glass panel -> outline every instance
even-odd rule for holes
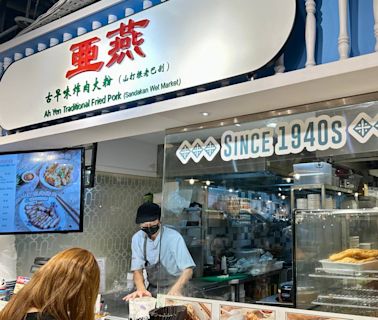
[[[354,297],[362,293],[356,289],[375,290],[378,281],[370,286],[358,282],[354,285],[346,283],[345,277],[330,277],[324,270],[321,260],[328,259],[330,255],[352,247],[364,250],[378,249],[378,242],[376,238],[378,223],[376,209],[366,210],[377,206],[378,184],[377,103],[368,103],[358,105],[233,125],[214,128],[189,132],[185,131],[167,135],[165,143],[165,164],[163,194],[163,221],[181,234],[196,265],[193,278],[188,285],[191,296],[217,299],[287,305],[292,305],[296,302],[299,307],[358,314],[373,314],[365,308],[347,307],[341,303],[334,303],[331,309],[324,302],[328,297],[322,296],[336,292],[347,292]]]

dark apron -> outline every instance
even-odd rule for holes
[[[159,248],[158,262],[155,264],[150,264],[147,259],[147,235],[145,236],[144,247],[144,251],[145,269],[147,273],[147,277],[149,284],[148,290],[155,297],[157,293],[166,294],[173,285],[177,281],[178,277],[171,275],[163,265],[160,261],[161,250],[161,246],[163,234],[163,226],[161,229]]]

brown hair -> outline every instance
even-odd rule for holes
[[[49,315],[57,320],[94,320],[94,309],[99,287],[99,268],[96,260],[92,253],[84,249],[78,248],[73,248],[62,251],[53,257],[35,274],[27,285],[15,295],[0,313],[0,320],[22,320],[31,308],[37,309],[39,313]]]

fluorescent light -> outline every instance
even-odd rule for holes
[[[203,117],[204,115],[205,117],[209,116],[209,113],[207,112],[203,112],[201,113]]]

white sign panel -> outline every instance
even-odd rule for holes
[[[1,107],[0,112],[0,125],[8,130],[53,120],[86,112],[217,81],[256,70],[264,66],[277,55],[289,36],[293,25],[295,14],[295,0],[170,0],[134,15],[13,63],[5,72],[0,82]]]
[[[362,111],[348,126],[345,118],[341,116],[333,116],[323,115],[316,117],[310,117],[304,121],[296,119],[288,123],[284,122],[278,123],[275,129],[268,127],[259,128],[235,132],[230,130],[223,133],[219,144],[214,137],[210,137],[204,142],[197,138],[192,144],[186,140],[182,142],[176,152],[177,157],[181,163],[187,164],[191,158],[196,164],[204,158],[209,161],[213,160],[219,152],[223,161],[250,159],[266,157],[274,155],[279,155],[298,154],[305,150],[312,152],[343,148],[347,142],[348,133],[362,145],[370,140],[378,138],[378,115],[371,117]]]

